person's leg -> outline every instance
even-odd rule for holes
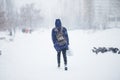
[[[64,61],[64,65],[67,65],[67,58],[66,53],[66,49],[62,50],[62,52]]]
[[[65,50],[62,50],[64,62],[65,68],[65,70],[69,69],[67,67],[67,58],[66,53],[66,49],[64,49]]]
[[[58,67],[60,67],[60,62],[61,52],[57,52],[57,59]]]

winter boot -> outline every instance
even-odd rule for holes
[[[67,68],[66,64],[64,69],[67,71],[68,70],[68,66]]]
[[[58,68],[60,68],[60,64],[58,64]]]
[[[65,68],[66,72],[68,69],[66,66]]]

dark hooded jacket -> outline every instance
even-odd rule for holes
[[[55,50],[59,52],[60,51],[64,49],[68,50],[69,40],[67,30],[65,27],[62,27],[61,20],[60,19],[56,19],[55,24],[55,28],[52,29],[52,42],[53,40],[54,48],[57,49]],[[56,36],[58,31],[62,30],[60,31],[62,31],[63,35],[66,40],[66,44],[62,45],[60,45],[59,46],[58,41]]]

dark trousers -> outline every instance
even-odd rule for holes
[[[61,58],[61,52],[62,52],[64,63],[64,65],[67,65],[67,58],[66,53],[66,49],[63,49],[63,50],[57,53],[57,61],[59,66],[60,64],[61,59],[60,61]]]

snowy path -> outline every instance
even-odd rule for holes
[[[2,49],[2,54],[0,57],[0,80],[119,80],[120,78],[120,61],[120,55],[118,54],[106,53],[97,55],[91,52],[92,47],[95,46],[111,46],[120,48],[120,39],[118,34],[120,34],[120,30],[109,30],[102,32],[93,33],[89,32],[79,31],[69,31],[70,43],[73,52],[73,56],[68,56],[68,66],[69,70],[68,71],[64,71],[63,66],[63,60],[62,63],[62,68],[58,70],[56,63],[56,52],[53,47],[53,45],[51,39],[51,34],[49,30],[42,32],[35,32],[31,34],[25,34],[17,32],[16,36],[13,42],[4,41],[0,41],[0,49]]]

